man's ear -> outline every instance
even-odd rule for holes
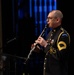
[[[61,21],[60,20],[60,18],[57,18],[57,22]]]

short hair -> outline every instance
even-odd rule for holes
[[[59,17],[61,20],[63,17],[63,13],[59,10],[53,10],[49,13],[53,13],[52,12],[54,13],[54,17]]]

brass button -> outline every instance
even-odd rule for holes
[[[44,69],[45,71],[45,66]]]
[[[56,31],[55,29],[54,32]]]
[[[45,62],[44,65],[46,64]]]
[[[44,59],[47,60],[47,58]]]

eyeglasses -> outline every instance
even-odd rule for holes
[[[53,19],[57,17],[47,17],[47,21],[51,19]]]
[[[48,20],[53,19],[53,17],[47,17],[47,20],[45,21],[50,21]]]
[[[47,19],[52,19],[54,17],[47,17]]]

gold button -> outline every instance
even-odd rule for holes
[[[55,29],[54,32],[56,31]]]
[[[45,66],[44,69],[45,71]]]
[[[44,59],[47,60],[47,58]]]
[[[46,64],[45,62],[44,65]]]

